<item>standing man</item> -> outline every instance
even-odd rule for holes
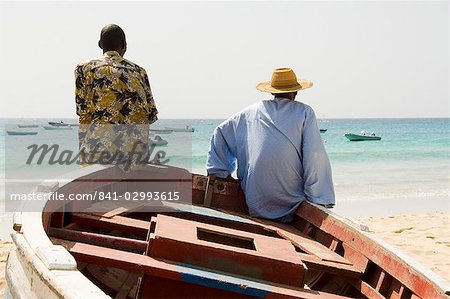
[[[143,142],[143,150],[148,150],[148,126],[157,120],[157,111],[145,69],[132,62],[127,60],[123,57],[127,49],[127,45],[124,31],[117,25],[111,24],[102,28],[98,45],[103,51],[103,57],[80,64],[75,68],[76,102],[76,112],[79,117],[80,128],[79,135],[80,149],[82,153],[82,163],[92,164],[98,162],[98,158],[88,157],[88,153],[108,150],[111,155],[118,151],[123,153],[130,152],[137,141]],[[110,157],[106,154],[103,158]],[[122,127],[114,125],[123,125]]]
[[[250,106],[223,122],[216,128],[212,137],[207,159],[207,173],[224,179],[235,171],[237,162],[237,175],[245,194],[249,211],[252,216],[286,222],[293,220],[293,215],[299,204],[305,200],[329,207],[334,206],[335,197],[330,163],[322,141],[314,112],[312,108],[303,103],[295,101],[297,92],[311,87],[313,83],[305,80],[298,80],[292,69],[288,68],[282,68],[274,70],[271,81],[258,84],[256,89],[273,94],[273,99],[260,102]]]

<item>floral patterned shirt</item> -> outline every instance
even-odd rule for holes
[[[153,98],[147,74],[145,69],[121,57],[117,51],[109,51],[104,53],[103,57],[86,62],[78,65],[75,70],[76,100],[76,112],[79,117],[80,124],[150,124],[157,120],[157,110]]]
[[[79,117],[79,131],[80,163],[85,164],[112,164],[127,169],[139,163],[140,158],[135,151],[142,152],[141,157],[146,157],[148,153],[149,125],[157,120],[157,111],[154,101],[145,69],[123,58],[115,51],[107,51],[102,58],[92,60],[78,65],[75,70],[76,100],[76,112]]]

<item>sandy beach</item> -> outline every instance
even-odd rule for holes
[[[4,290],[5,282],[6,284],[5,277],[5,270],[6,262],[9,250],[10,250],[12,243],[11,241],[7,241],[1,240],[0,243],[0,298],[3,298]]]
[[[399,215],[383,217],[371,217],[357,218],[357,220],[369,227],[370,231],[374,233],[379,237],[413,258],[446,280],[450,282],[450,213],[431,213],[408,215]]]
[[[400,215],[381,217],[364,217],[356,219],[369,227],[370,231],[402,251],[430,269],[448,281],[450,281],[450,261],[448,258],[450,255],[450,213],[432,213],[409,215]],[[0,240],[0,297],[3,297],[3,290],[5,282],[5,268],[8,252],[12,243],[8,240]]]

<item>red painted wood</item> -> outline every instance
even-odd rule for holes
[[[210,299],[229,298],[237,299],[254,298],[249,296],[219,289],[197,285],[181,281],[146,275],[143,280],[143,281],[138,298],[146,299],[161,298],[173,298],[180,299],[178,298],[189,299],[206,298]]]
[[[302,261],[306,265],[308,269],[315,270],[347,277],[350,278],[358,278],[361,276],[361,272],[356,268],[354,266],[343,264],[326,261],[324,261],[317,257],[307,254],[297,253]]]
[[[353,227],[316,208],[307,202],[303,202],[296,211],[296,215],[310,222],[316,227],[346,243],[352,247],[356,248],[368,258],[402,283],[408,288],[423,298],[448,298],[439,287],[435,285],[425,277],[416,272],[409,266],[391,252],[383,248],[377,243],[360,232]]]
[[[386,298],[377,292],[377,291],[364,281],[359,280],[357,281],[352,282],[352,285],[361,293],[371,299],[384,299]]]
[[[150,222],[136,219],[119,216],[114,216],[110,218],[94,215],[85,214],[81,213],[72,213],[72,221],[84,225],[88,225],[94,227],[103,228],[113,230],[118,230],[130,233],[140,237],[145,238],[150,227]]]
[[[156,226],[155,233],[151,235],[149,250],[149,256],[193,265],[268,281],[298,286],[303,286],[303,276],[306,268],[288,240],[265,236],[187,220],[170,217],[159,214],[156,218]],[[210,241],[201,240],[198,236],[198,230],[212,232],[214,236],[235,236],[230,239],[238,239],[253,240],[249,243],[254,244],[254,249],[242,248],[237,246],[221,244]]]
[[[49,232],[49,236],[61,239],[72,241],[81,242],[94,245],[103,246],[110,248],[135,252],[144,252],[147,246],[147,242],[139,240],[120,237],[106,235],[88,232],[84,232],[65,229],[50,228]]]
[[[178,281],[182,281],[182,275],[191,274],[189,268],[179,265],[162,261],[146,256],[103,247],[57,239],[53,239],[54,243],[62,245],[78,260],[88,263],[123,269],[136,273],[143,273],[147,275]],[[262,290],[266,290],[266,294],[265,298],[270,299],[278,298],[283,299],[303,298],[306,299],[317,299],[321,298],[330,299],[349,299],[346,297],[330,294],[324,292],[308,290],[300,288],[288,287],[277,284],[272,284],[268,285],[260,281],[258,285]],[[189,289],[183,288],[182,293],[178,294],[179,297],[183,297],[189,293]],[[208,274],[208,271],[202,271],[206,278]],[[239,285],[245,289],[245,285]]]

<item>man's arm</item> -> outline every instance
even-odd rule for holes
[[[149,81],[148,76],[145,70],[143,69],[141,70],[144,80],[144,87],[147,101],[146,105],[148,106],[146,107],[147,113],[147,117],[149,121],[150,125],[151,124],[157,121],[158,119],[157,115],[158,113],[153,97]]]
[[[236,166],[236,158],[230,149],[229,145],[224,135],[223,129],[219,125],[214,131],[211,141],[210,148],[207,155],[207,160],[206,167],[208,175],[214,175],[220,178],[225,178],[229,176],[235,170]],[[231,142],[233,140],[228,140]]]
[[[82,119],[86,116],[88,103],[87,102],[87,95],[86,80],[82,65],[78,65],[75,69],[74,73],[75,79],[75,96],[76,110],[76,114]]]
[[[304,181],[304,191],[309,201],[328,207],[332,207],[335,203],[335,196],[332,178],[331,166],[326,152],[323,143],[317,123],[316,117],[313,110],[308,107],[305,120],[302,139],[303,143],[302,149],[303,155]]]

